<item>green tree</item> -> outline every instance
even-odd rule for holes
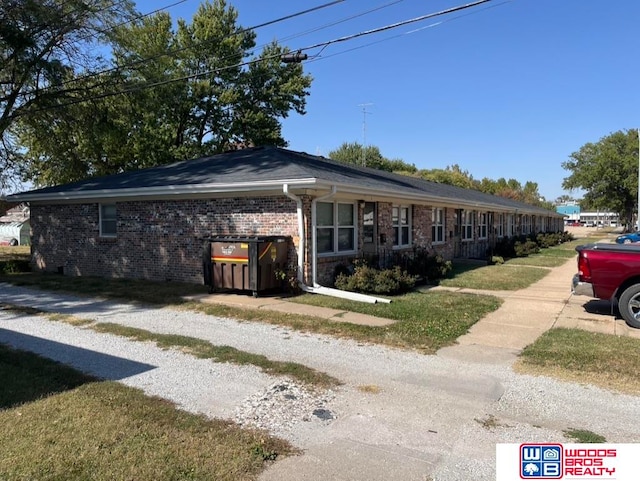
[[[585,190],[584,205],[588,205],[595,209],[608,210],[619,213],[622,223],[628,225],[632,223],[636,209],[638,197],[638,131],[629,129],[615,132],[602,138],[598,142],[585,144],[576,152],[572,153],[567,161],[561,165],[572,174],[563,180],[563,189],[574,189],[579,188]]]
[[[480,182],[474,179],[472,175],[467,170],[463,170],[457,163],[444,169],[425,169],[419,171],[419,176],[423,179],[469,189],[479,190]]]
[[[332,159],[342,163],[368,167],[389,172],[400,172],[408,174],[412,174],[417,172],[415,165],[406,163],[399,159],[388,159],[382,155],[380,149],[376,146],[364,146],[357,142],[349,143],[345,142],[338,149],[329,152],[329,157]]]
[[[285,145],[280,123],[292,110],[303,115],[311,77],[304,74],[300,64],[282,64],[281,59],[287,49],[273,42],[253,57],[256,34],[237,25],[237,11],[223,0],[202,3],[189,24],[180,18],[175,29],[169,13],[161,12],[115,29],[113,55],[114,69],[99,77],[84,80],[96,94],[90,102],[61,105],[54,111],[48,111],[20,125],[20,138],[27,149],[24,176],[38,185],[49,185],[81,179],[90,176],[114,173],[212,154],[247,145]]]
[[[68,81],[70,72],[77,71],[84,76],[105,66],[95,47],[109,43],[114,26],[132,18],[134,12],[131,1],[93,0],[4,0],[0,5],[0,187],[6,186],[19,167],[22,156],[17,144],[14,130],[17,120],[27,119],[57,102],[76,98],[87,93],[81,85]]]

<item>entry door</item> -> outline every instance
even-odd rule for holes
[[[373,255],[377,254],[377,249],[378,245],[377,238],[377,219],[376,202],[366,202],[363,211],[363,245],[362,249],[364,253]]]
[[[463,213],[462,209],[455,209],[454,226],[454,237],[453,241],[454,245],[454,258],[458,258],[462,256],[462,221]]]

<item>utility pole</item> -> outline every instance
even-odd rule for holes
[[[366,165],[366,115],[371,114],[371,112],[367,112],[366,107],[374,105],[373,103],[364,103],[362,104],[358,104],[359,107],[362,107],[363,119],[363,125],[362,129],[363,133],[362,158],[362,166],[365,167]]]

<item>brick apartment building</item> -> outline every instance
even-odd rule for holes
[[[386,257],[391,253],[411,252],[417,246],[448,259],[486,257],[488,250],[504,237],[541,232],[563,231],[563,214],[488,194],[367,168],[341,164],[325,158],[273,147],[253,147],[203,158],[15,194],[8,200],[30,203],[32,258],[34,270],[56,271],[73,276],[88,275],[202,283],[203,241],[213,235],[256,236],[287,236],[289,269],[306,285],[331,285],[337,265],[347,265],[362,254]]]

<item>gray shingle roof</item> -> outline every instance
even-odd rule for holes
[[[274,147],[256,147],[165,165],[102,177],[92,178],[72,183],[34,190],[8,197],[12,200],[54,200],[66,195],[78,199],[96,192],[110,192],[115,195],[119,191],[188,187],[209,186],[213,193],[219,185],[232,186],[236,184],[292,182],[313,179],[318,183],[332,184],[389,193],[395,193],[423,198],[429,196],[459,202],[463,204],[485,204],[511,210],[517,209],[555,216],[554,212],[505,198],[487,194],[477,191],[363,167],[342,164],[326,158]]]

